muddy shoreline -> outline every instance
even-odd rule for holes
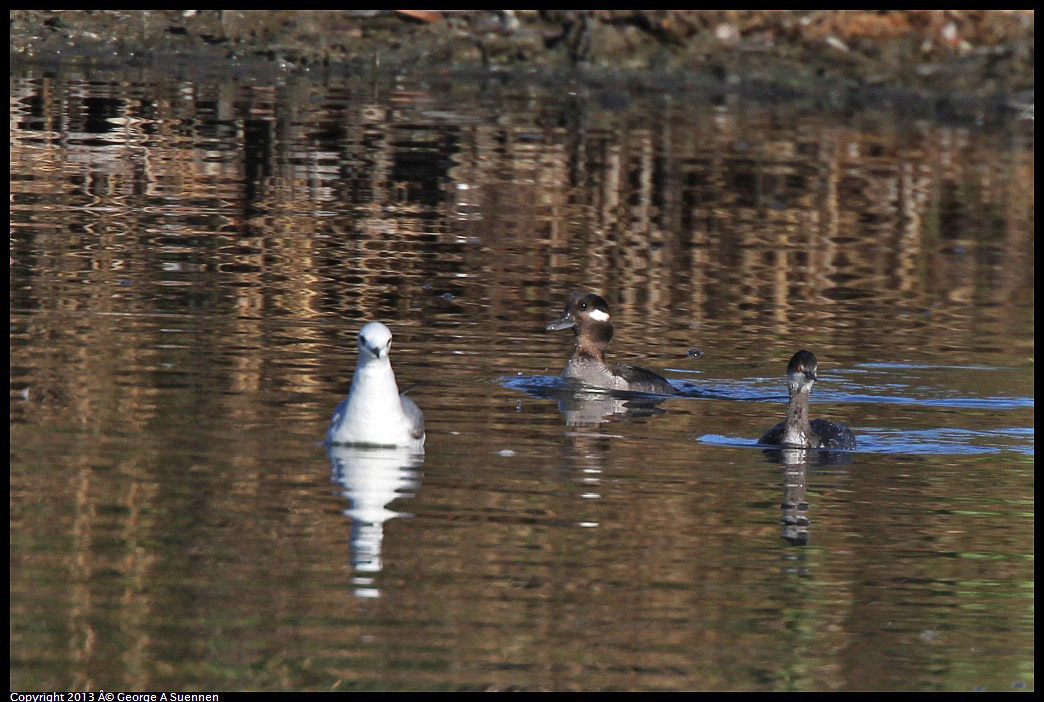
[[[595,77],[673,76],[678,82],[783,95],[836,91],[999,102],[1018,110],[1033,110],[1033,11],[464,11],[69,11],[10,11],[12,65],[23,63],[101,67],[169,66],[192,72],[352,72],[372,70],[448,72],[476,70],[554,72]]]

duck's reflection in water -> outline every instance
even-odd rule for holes
[[[341,494],[349,500],[350,507],[343,512],[351,521],[349,560],[354,572],[355,595],[362,597],[379,597],[381,592],[374,585],[373,575],[383,569],[382,550],[384,521],[410,515],[388,509],[387,505],[397,498],[414,496],[411,492],[419,488],[421,474],[418,469],[423,465],[424,455],[411,448],[370,447],[342,445],[329,445],[327,450],[331,462],[332,480],[344,488]]]
[[[627,416],[638,417],[666,413],[656,406],[666,397],[637,395],[632,397],[620,396],[602,391],[581,391],[558,392],[553,396],[558,402],[558,410],[564,417],[567,426],[586,426],[604,423],[614,416]]]
[[[541,376],[501,379],[506,387],[521,391],[530,397],[553,400],[557,403],[559,412],[563,415],[566,425],[574,427],[595,426],[609,421],[614,417],[640,417],[667,413],[657,406],[665,400],[677,395],[663,395],[589,387],[574,381]]]

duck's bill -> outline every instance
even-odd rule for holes
[[[575,319],[570,315],[564,315],[564,316],[546,325],[545,330],[551,331],[555,331],[567,329],[574,327],[576,323]]]

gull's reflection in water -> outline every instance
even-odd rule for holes
[[[348,559],[354,571],[355,595],[362,597],[380,597],[380,590],[375,587],[372,575],[382,570],[382,549],[384,522],[390,519],[410,515],[388,509],[387,505],[397,498],[408,497],[420,486],[420,473],[417,469],[423,464],[424,454],[408,447],[374,447],[339,445],[330,444],[328,448],[333,480],[345,489],[340,493],[350,501],[350,507],[343,512],[352,520]]]

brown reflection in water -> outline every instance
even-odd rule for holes
[[[254,87],[205,95],[168,88],[164,98],[120,95],[120,86],[91,87],[98,97],[64,97],[71,87],[41,78],[12,93],[12,207],[16,272],[25,254],[62,259],[63,232],[49,246],[46,225],[83,230],[91,283],[106,286],[105,273],[151,266],[157,236],[170,237],[161,252],[193,258],[199,272],[229,274],[177,280],[140,270],[154,285],[229,283],[236,296],[228,311],[239,318],[277,311],[305,320],[333,313],[361,318],[379,310],[406,315],[418,305],[418,282],[468,272],[469,295],[490,318],[504,318],[517,311],[516,291],[546,299],[545,289],[582,285],[609,293],[624,318],[649,318],[660,327],[679,306],[690,320],[717,320],[781,336],[858,327],[865,343],[883,327],[921,335],[925,313],[964,316],[968,302],[991,307],[990,321],[1020,329],[1032,274],[1025,263],[1032,251],[1032,147],[1017,130],[999,152],[995,136],[978,140],[966,129],[916,124],[899,128],[880,117],[844,127],[813,114],[688,105],[611,111],[594,109],[588,100],[523,99],[493,120],[486,108],[447,113],[429,92],[397,90],[375,103],[347,90],[328,94],[316,86]],[[213,246],[218,231],[232,239],[227,246]],[[34,275],[54,275],[53,266],[37,265]]]

